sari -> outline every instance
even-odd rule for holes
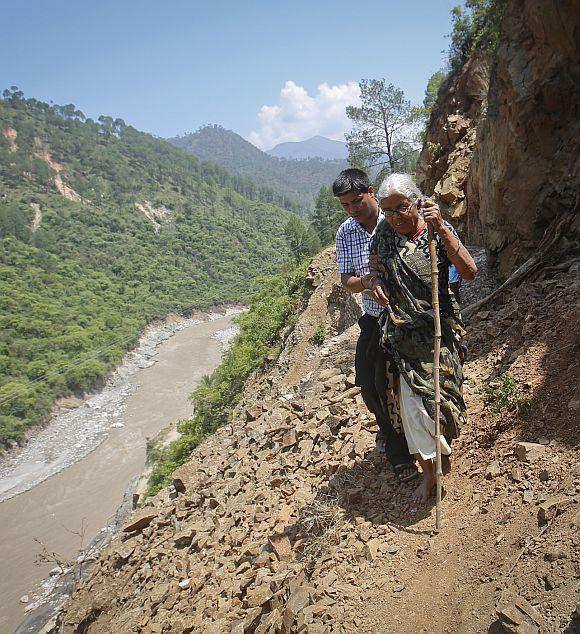
[[[381,283],[389,298],[389,305],[383,312],[379,321],[380,341],[387,354],[387,400],[389,413],[396,429],[402,428],[399,380],[404,380],[414,395],[419,396],[428,415],[434,421],[435,411],[433,378],[434,336],[434,316],[432,304],[430,258],[425,252],[427,244],[427,226],[415,242],[396,232],[384,221],[378,226],[371,245],[371,254],[376,254]],[[440,365],[441,422],[443,434],[448,441],[458,437],[461,427],[466,421],[466,406],[462,395],[464,348],[462,341],[465,331],[458,305],[449,290],[448,259],[440,237],[436,234],[439,269],[439,296],[442,331]],[[450,224],[445,224],[455,233]]]

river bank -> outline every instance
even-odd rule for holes
[[[3,596],[0,631],[13,631],[23,617],[23,609],[33,612],[61,579],[54,570],[55,561],[35,564],[34,560],[43,550],[39,542],[68,562],[76,560],[80,549],[93,554],[87,538],[97,535],[99,543],[113,532],[118,508],[123,498],[130,499],[136,479],[145,467],[145,442],[170,423],[192,414],[189,396],[203,375],[211,373],[221,360],[224,345],[233,335],[231,319],[235,310],[221,312],[152,326],[144,335],[138,348],[127,356],[127,363],[120,367],[103,393],[91,396],[88,400],[102,408],[80,406],[81,424],[92,412],[96,427],[106,433],[99,443],[87,450],[99,435],[88,426],[84,457],[75,445],[83,440],[81,430],[69,440],[62,435],[63,454],[77,458],[65,468],[67,458],[58,460],[59,471],[45,476],[43,480],[0,504],[0,533],[4,537],[0,546],[3,571],[0,587]],[[36,477],[20,482],[30,484],[40,473],[29,470]],[[29,596],[26,605],[18,601],[24,594]],[[111,397],[110,401],[103,397],[104,392]],[[118,395],[124,393],[126,397],[120,400]]]
[[[0,503],[26,491],[84,458],[93,451],[112,433],[123,426],[122,420],[127,399],[137,387],[129,380],[135,373],[153,365],[160,345],[178,332],[197,324],[240,312],[240,308],[228,308],[221,311],[197,314],[190,318],[171,316],[165,320],[150,324],[142,334],[137,348],[127,353],[121,364],[108,378],[103,389],[99,393],[88,395],[82,402],[75,399],[63,399],[64,404],[72,403],[72,407],[62,407],[56,410],[46,426],[31,436],[25,446],[16,448],[0,458]]]

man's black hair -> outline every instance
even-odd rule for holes
[[[371,185],[368,175],[362,170],[354,168],[350,168],[342,171],[338,176],[333,183],[333,193],[336,197],[345,195],[351,192],[362,193],[366,193]]]

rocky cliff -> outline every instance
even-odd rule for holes
[[[549,226],[553,232],[558,221],[567,216],[566,235],[553,248],[563,255],[577,255],[578,221],[575,217],[580,187],[580,172],[577,159],[580,141],[580,6],[573,0],[508,0],[497,49],[490,58],[477,51],[462,70],[442,88],[427,134],[428,145],[422,153],[418,170],[419,180],[427,191],[432,191],[444,201],[448,214],[464,232],[468,241],[484,244],[501,276],[505,277],[535,251]],[[490,75],[486,91],[488,67]]]
[[[353,365],[359,307],[338,285],[332,248],[312,265],[308,279],[316,287],[273,371],[252,377],[232,422],[205,441],[173,475],[173,484],[138,510],[95,565],[89,578],[76,588],[55,631],[87,633],[289,633],[328,634],[338,632],[414,634],[418,632],[571,632],[575,622],[575,566],[578,559],[580,472],[573,448],[578,439],[573,422],[579,407],[579,366],[571,362],[580,315],[568,311],[568,294],[580,291],[578,270],[552,273],[517,290],[501,311],[483,311],[474,318],[466,393],[470,422],[455,445],[452,473],[446,477],[442,532],[434,533],[434,507],[415,505],[410,498],[416,483],[399,484],[384,458],[374,450],[375,427],[354,384]],[[509,372],[520,392],[506,392],[504,373]]]
[[[448,78],[441,87],[428,124],[426,142],[420,154],[416,170],[417,180],[424,192],[436,196],[444,213],[471,244],[481,244],[480,228],[469,225],[468,202],[466,198],[466,189],[472,156],[476,145],[477,127],[486,103],[489,84],[490,58],[479,49],[459,71]]]

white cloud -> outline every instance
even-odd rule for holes
[[[304,88],[289,80],[285,84],[281,91],[278,105],[263,105],[258,115],[260,126],[259,130],[250,133],[248,140],[263,150],[268,150],[279,143],[289,141],[301,141],[316,135],[320,135],[339,140],[344,140],[344,133],[351,129],[351,123],[345,113],[346,105],[360,105],[360,91],[357,82],[332,86],[324,83],[318,86],[316,95],[310,96]]]

